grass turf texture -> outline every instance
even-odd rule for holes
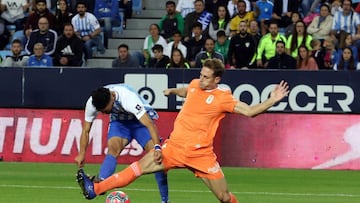
[[[239,202],[256,203],[353,203],[360,202],[360,173],[357,171],[345,171],[269,169],[239,168],[227,168],[223,168],[230,190],[238,197]],[[79,188],[75,180],[75,174],[77,169],[75,164],[35,163],[22,163],[0,162],[0,203],[71,203],[94,202],[105,202],[105,196],[101,196],[91,201],[85,200],[82,196]],[[188,170],[181,169],[169,171],[169,182],[170,198],[172,203],[203,203],[218,202],[215,198],[209,191],[200,179],[194,177]],[[132,203],[159,203],[160,199],[155,180],[154,175],[145,175],[137,180],[132,184],[125,188],[118,189],[128,193]],[[92,175],[97,173],[100,165],[94,165],[88,164],[85,168],[86,172]],[[118,166],[117,170],[121,169],[125,166]]]

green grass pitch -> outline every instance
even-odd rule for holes
[[[230,189],[238,198],[240,203],[337,203],[360,203],[360,171],[313,170],[234,168],[230,168],[224,167],[223,169]],[[75,179],[76,168],[75,164],[44,163],[22,163],[0,162],[0,203],[66,203],[105,202],[105,196],[98,197],[94,200],[89,201],[84,199],[81,194]],[[212,203],[218,202],[205,186],[200,179],[195,178],[192,173],[184,169],[177,169],[169,172],[169,191],[170,199],[172,203]],[[128,193],[132,203],[160,203],[160,199],[155,180],[153,175],[142,176],[132,184],[125,188],[118,189]],[[86,172],[92,175],[98,172],[99,165],[89,164],[85,168]],[[118,170],[122,169],[125,166],[121,165]]]

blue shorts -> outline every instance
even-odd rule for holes
[[[134,139],[141,145],[144,150],[145,145],[152,139],[149,132],[147,128],[137,120],[132,120],[120,121],[116,120],[109,123],[108,140],[113,137],[118,137],[128,139],[129,143]]]

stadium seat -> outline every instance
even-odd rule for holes
[[[16,26],[14,25],[6,25],[7,30],[11,32],[15,32]]]
[[[4,61],[6,57],[7,56],[12,55],[12,52],[9,50],[0,50],[0,56]]]
[[[142,0],[132,0],[132,8],[134,12],[139,15],[142,11]]]
[[[124,9],[120,8],[119,7],[119,12],[120,24],[121,25],[112,27],[112,31],[115,32],[119,33],[117,34],[122,34],[123,32],[123,27],[122,25],[124,21]]]
[[[10,50],[11,48],[11,44],[13,40],[18,39],[22,42],[22,45],[24,49],[26,42],[26,38],[24,34],[23,30],[19,30],[12,34],[11,38],[9,42],[5,48],[5,49]]]

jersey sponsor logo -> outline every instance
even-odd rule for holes
[[[140,114],[143,108],[141,105],[137,104],[135,107],[138,111],[136,114],[136,115]]]

